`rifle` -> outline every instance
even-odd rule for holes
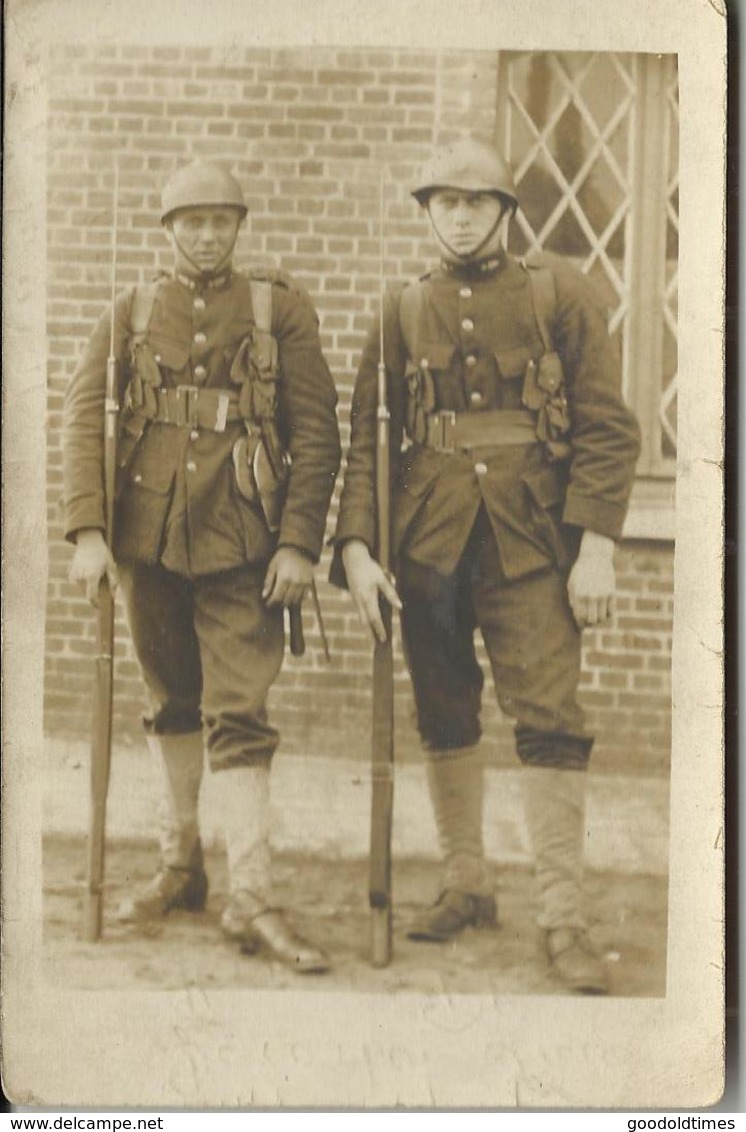
[[[106,574],[99,583],[98,602],[98,629],[90,772],[90,804],[84,932],[86,941],[94,942],[101,938],[102,922],[106,813],[111,761],[113,686],[114,620],[114,598]],[[118,169],[115,165],[113,197],[113,231],[112,248],[110,349],[107,361],[104,412],[104,469],[105,537],[109,549],[113,544],[113,527],[118,405],[117,392],[117,360],[115,354],[115,314],[119,184]]]
[[[380,608],[386,635],[385,642],[375,641],[373,663],[372,775],[369,886],[369,901],[371,909],[371,962],[376,967],[387,966],[391,959],[392,943],[391,864],[391,841],[393,806],[394,728],[393,652],[392,643],[392,609],[388,601],[381,597]],[[382,176],[380,185],[380,326],[376,428],[376,499],[379,564],[387,575],[390,569],[390,415],[387,398],[383,319],[384,279],[383,253],[384,185]]]

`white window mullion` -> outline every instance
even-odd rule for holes
[[[638,123],[636,128],[633,197],[634,203],[629,254],[632,284],[626,362],[629,398],[638,415],[642,432],[643,446],[638,473],[652,475],[667,471],[661,461],[661,377],[663,365],[662,317],[661,302],[665,283],[667,180],[667,121],[661,112],[666,96],[663,67],[656,56],[648,56],[641,60],[639,71]]]

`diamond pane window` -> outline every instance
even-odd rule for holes
[[[661,435],[661,457],[676,457],[676,404],[678,365],[678,205],[678,126],[679,122],[678,81],[677,71],[673,68],[668,76],[666,96],[667,137],[666,234],[666,256],[663,295],[663,357],[660,413]]]
[[[511,231],[510,250],[521,256],[550,251],[570,258],[591,280],[608,311],[610,332],[621,350],[625,394],[641,419],[645,447],[639,470],[646,474],[671,474],[676,438],[678,196],[678,91],[676,57],[602,53],[503,53],[498,71],[498,142],[513,163],[521,206]]]

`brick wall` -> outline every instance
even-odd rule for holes
[[[46,723],[49,730],[83,734],[88,728],[95,624],[89,608],[66,578],[71,549],[62,542],[59,511],[61,399],[82,344],[108,300],[110,281],[111,197],[115,159],[120,169],[118,284],[124,286],[149,277],[169,257],[157,217],[161,184],[173,168],[198,155],[226,160],[244,185],[251,223],[240,243],[236,264],[282,265],[309,289],[320,315],[324,349],[338,385],[343,443],[347,443],[349,397],[364,334],[378,301],[378,177],[384,172],[386,207],[385,275],[390,280],[419,275],[432,260],[432,247],[406,186],[433,146],[468,131],[489,138],[494,130],[497,56],[480,52],[438,53],[377,50],[272,50],[68,45],[54,50],[50,71],[48,190],[48,461],[49,593],[47,633]],[[586,636],[583,696],[599,738],[599,761],[608,766],[661,771],[669,748],[672,553],[669,546],[628,544],[619,551],[620,595],[615,626]],[[347,598],[326,585],[326,559],[317,573],[334,660],[331,669],[322,660],[312,614],[306,614],[308,653],[301,661],[290,658],[272,695],[272,713],[291,746],[349,753],[351,736],[360,736],[362,758],[368,753],[370,651]],[[119,735],[136,737],[144,692],[120,613],[117,624],[118,642],[115,726]],[[401,663],[397,677],[399,744],[404,757],[417,757],[407,679]],[[496,760],[511,759],[510,730],[486,695],[484,720]]]

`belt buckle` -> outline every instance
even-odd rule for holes
[[[442,410],[439,415],[440,425],[440,435],[441,451],[448,453],[455,453],[456,412],[452,410]]]
[[[188,427],[193,428],[197,427],[197,403],[199,395],[199,388],[195,385],[177,385],[176,390],[176,418],[174,423],[180,427]]]
[[[214,431],[219,432],[225,431],[227,420],[230,398],[228,393],[222,392],[218,394],[214,425]]]

